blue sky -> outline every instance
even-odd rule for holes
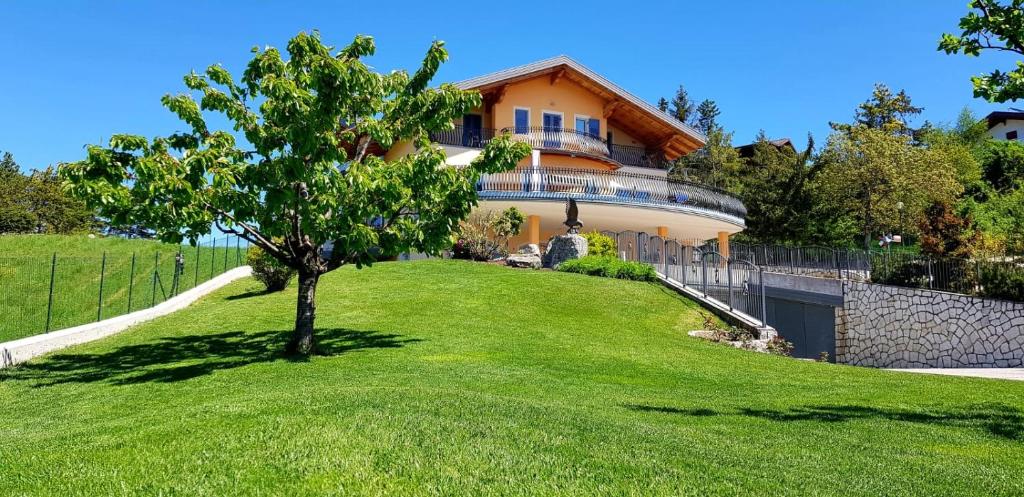
[[[341,46],[359,32],[377,39],[378,54],[369,62],[378,69],[415,68],[432,39],[446,40],[451,57],[438,79],[457,80],[559,54],[567,54],[650,102],[670,96],[679,83],[685,84],[694,98],[714,98],[722,109],[721,122],[735,133],[734,144],[750,142],[760,128],[773,137],[792,137],[801,144],[809,131],[823,144],[830,121],[851,119],[855,106],[868,97],[875,81],[906,90],[925,111],[920,121],[951,122],[965,104],[981,115],[1010,105],[991,105],[972,97],[969,76],[998,67],[1009,68],[1013,59],[1001,55],[947,56],[934,50],[941,32],[954,30],[967,0],[878,1],[825,1],[647,2],[460,2],[295,2],[302,7],[262,1],[234,2],[5,2],[0,8],[3,28],[0,32],[0,150],[11,151],[25,169],[82,158],[84,144],[101,142],[117,131],[156,136],[183,128],[158,102],[163,93],[182,91],[181,76],[217,62],[240,74],[253,45],[283,46],[299,30],[319,29],[326,41]]]

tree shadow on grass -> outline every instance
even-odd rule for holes
[[[35,388],[68,383],[83,383],[104,382],[116,385],[124,385],[150,382],[171,383],[256,363],[280,361],[304,362],[309,358],[305,356],[288,356],[283,351],[291,330],[276,330],[255,332],[231,331],[219,333],[164,337],[154,341],[124,346],[103,353],[60,354],[0,371],[0,381],[30,381]],[[331,356],[362,349],[396,348],[422,340],[381,332],[334,328],[317,330],[317,355]]]
[[[797,407],[781,410],[741,408],[732,413],[727,412],[717,413],[709,409],[684,409],[672,407],[632,404],[624,405],[627,409],[643,412],[655,412],[693,416],[728,415],[740,415],[782,422],[846,422],[856,420],[886,420],[974,429],[978,429],[995,436],[1016,441],[1024,441],[1024,412],[1013,406],[997,403],[986,403],[961,408],[917,410],[849,405],[824,405]]]

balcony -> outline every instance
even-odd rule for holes
[[[741,201],[725,192],[714,187],[688,182],[669,181],[660,176],[610,171],[552,168],[526,168],[508,172],[485,174],[476,186],[482,200],[563,200],[570,197],[580,200],[598,203],[651,207],[714,218],[743,226],[746,210]]]
[[[527,143],[533,148],[548,151],[584,156],[614,163],[615,165],[656,169],[667,169],[670,164],[661,153],[638,147],[610,144],[600,137],[570,129],[537,127],[519,128],[510,127],[499,130],[486,128],[476,129],[456,125],[453,130],[431,133],[431,140],[437,144],[478,148],[482,148],[497,135],[508,132],[514,139]]]

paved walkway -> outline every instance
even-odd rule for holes
[[[915,373],[933,374],[985,378],[1024,381],[1024,368],[902,368],[886,368],[892,371],[899,371]]]

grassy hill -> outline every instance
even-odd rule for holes
[[[302,362],[279,355],[293,320],[294,293],[259,294],[250,280],[234,283],[186,310],[94,344],[78,347],[0,374],[0,481],[10,495],[324,495],[328,494],[477,495],[573,494],[578,495],[1021,495],[1024,491],[1024,383],[917,375],[815,363],[736,350],[685,336],[701,322],[696,306],[657,285],[449,261],[380,264],[368,269],[345,268],[324,277],[319,292],[318,324],[325,354]]]
[[[126,313],[129,308],[136,310],[162,301],[171,294],[174,281],[174,255],[181,249],[185,255],[186,264],[184,274],[179,277],[178,289],[183,291],[223,271],[225,265],[233,268],[238,262],[234,245],[225,250],[223,238],[219,249],[205,246],[197,248],[140,240],[79,236],[45,235],[2,235],[0,239],[0,317],[0,342],[42,333],[46,326],[47,305],[49,298],[51,266],[53,254],[57,255],[54,277],[53,300],[50,331],[95,321],[100,303],[100,280],[103,258],[106,253],[106,267],[103,271],[102,319]],[[133,254],[135,258],[135,270],[131,270]]]

